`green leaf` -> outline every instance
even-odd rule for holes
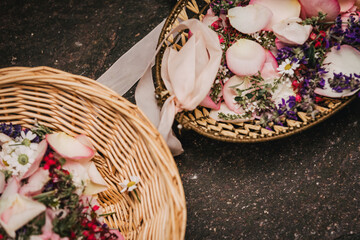
[[[247,93],[245,96],[249,99],[253,98],[254,94],[252,93]]]

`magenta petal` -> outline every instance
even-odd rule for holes
[[[208,94],[200,104],[200,106],[201,106],[217,110],[220,108],[220,101],[219,103],[215,103]]]
[[[340,6],[338,1],[336,0],[299,0],[303,9],[305,12],[307,17],[309,17],[318,16],[318,12],[327,13],[326,20],[333,20],[337,17],[340,12]]]
[[[47,144],[46,140],[42,140],[39,144],[38,146],[37,153],[37,157],[36,157],[34,162],[27,171],[21,178],[22,179],[29,177],[38,169],[41,162],[47,149],[48,144]]]

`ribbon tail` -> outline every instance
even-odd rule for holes
[[[155,50],[157,45],[157,41],[165,21],[164,19],[159,25],[128,51],[122,56],[101,76],[96,80],[100,83],[110,88],[116,92],[120,95],[124,95],[143,75],[147,68],[149,64],[153,59],[155,54]]]
[[[178,111],[178,110],[175,104],[174,97],[169,97],[165,102],[161,110],[161,116],[160,121],[158,125],[158,129],[159,133],[163,136],[169,147],[173,155],[175,156],[179,155],[184,152],[181,143],[176,137],[172,129],[173,121],[174,123],[175,116]]]
[[[158,125],[160,121],[160,108],[157,103],[156,101],[154,92],[155,92],[152,75],[151,66],[149,66],[142,78],[140,80],[136,88],[135,93],[135,100],[138,107],[144,112],[148,119],[152,122],[154,126],[158,126]]]

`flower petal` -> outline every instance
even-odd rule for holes
[[[217,121],[222,122],[230,122],[237,123],[247,121],[251,119],[243,119],[225,120],[223,119],[218,117],[219,112],[220,113],[227,114],[235,115],[239,114],[229,109],[225,103],[223,103],[225,102],[221,103],[220,108],[219,110],[211,110],[209,116],[211,118]]]
[[[125,240],[125,239],[117,229],[110,229],[110,233],[115,234],[116,235],[118,240]]]
[[[290,18],[282,21],[274,25],[273,24],[273,29],[274,33],[280,41],[286,44],[291,45],[302,45],[308,39],[310,34],[312,30],[312,26],[310,25],[302,25],[298,23],[302,21],[300,18]]]
[[[260,70],[261,77],[265,79],[265,80],[270,78],[273,79],[279,77],[279,72],[278,74],[277,68],[279,67],[275,57],[269,50],[266,50],[266,57],[264,65],[261,71]]]
[[[5,188],[1,197],[2,198],[6,198],[10,196],[14,195],[18,193],[20,188],[20,182],[18,178],[17,177],[13,177],[9,179],[7,184]],[[1,206],[0,204],[0,208],[1,210]],[[1,202],[1,198],[0,200]]]
[[[0,142],[1,146],[3,143],[9,142],[13,139],[7,135],[3,133],[0,133]]]
[[[353,7],[355,3],[355,0],[338,0],[340,7],[340,12],[342,12],[342,13],[347,11]]]
[[[215,15],[215,13],[211,10],[213,9],[209,8],[206,14],[202,20],[203,23],[209,26],[211,26],[214,22],[218,21],[219,17]]]
[[[90,180],[87,184],[85,188],[84,194],[89,195],[97,194],[98,193],[107,190],[107,185],[105,181],[102,177],[98,170],[93,162],[90,162],[89,166],[88,166],[87,170]]]
[[[29,177],[38,169],[41,162],[47,149],[48,145],[46,141],[47,140],[43,140],[38,144],[37,149],[35,160],[24,175],[23,174],[22,179]]]
[[[240,32],[247,34],[254,33],[261,30],[266,27],[269,23],[273,15],[271,11],[265,6],[257,4],[250,5],[243,7],[235,7],[228,10],[228,17],[231,25]]]
[[[140,182],[140,178],[137,176],[130,176],[130,180],[136,183],[136,184]]]
[[[48,134],[46,135],[46,139],[49,144],[53,150],[66,159],[69,159],[81,162],[86,162],[93,158],[95,154],[95,151],[90,147],[82,143],[77,139],[63,132],[56,132],[58,133]]]
[[[351,46],[347,45],[342,45],[339,51],[335,48],[337,47],[333,47],[329,53],[328,52],[324,61],[324,64],[328,64],[326,68],[327,73],[322,77],[327,80],[325,80],[325,85],[323,89],[319,88],[315,88],[315,93],[319,95],[328,96],[326,97],[336,98],[350,96],[356,93],[358,89],[353,91],[349,90],[343,90],[343,92],[337,92],[331,88],[327,79],[329,78],[333,78],[333,73],[342,73],[347,75],[356,73],[360,75],[360,68],[359,70],[360,62],[360,52]]]
[[[23,195],[32,195],[38,193],[40,193],[45,184],[50,180],[49,173],[49,171],[42,168],[40,168],[32,175],[31,175],[28,181],[28,183],[21,187],[19,193]]]
[[[251,0],[249,4],[259,4],[264,6],[268,8],[272,13],[273,14],[270,22],[265,29],[266,30],[272,30],[272,25],[276,24],[285,19],[293,17],[299,17],[301,9],[301,5],[299,4],[298,0]]]
[[[244,110],[237,105],[234,99],[238,94],[237,95],[236,89],[243,90],[244,90],[252,86],[250,81],[244,77],[240,77],[235,75],[235,76],[231,77],[225,84],[223,90],[223,97],[226,105],[228,109],[235,113],[230,113],[233,114],[240,114],[240,115],[245,113]],[[223,111],[227,111],[225,110],[227,109],[222,106],[221,105],[219,112]],[[243,93],[246,94],[246,92]]]
[[[120,192],[122,193],[126,191],[127,189],[127,187],[123,188]]]
[[[41,213],[45,211],[46,208],[45,205],[39,202],[35,201],[30,198],[17,194],[10,198],[6,198],[2,197],[0,202],[2,206],[6,205],[6,208],[2,208],[0,212],[0,225],[4,228],[8,235],[14,238],[15,236],[15,231],[23,226]]]
[[[135,185],[134,185],[130,187],[129,186],[128,191],[132,191],[138,187]]]
[[[265,51],[263,47],[259,44],[254,41],[249,40],[245,39],[240,39],[232,45],[226,52],[226,59],[228,67],[232,72],[239,76],[254,75],[258,73],[262,68],[264,64],[265,60]]]
[[[78,135],[75,137],[76,139],[77,140],[84,145],[94,150],[95,150],[95,149],[90,140],[86,135],[82,134]]]
[[[209,95],[207,95],[204,99],[199,105],[205,107],[217,110],[220,108],[220,102],[216,103],[213,101]]]
[[[321,12],[327,14],[326,16],[326,20],[333,20],[337,17],[340,12],[340,6],[338,0],[299,0],[300,3],[305,12],[307,17],[309,17],[318,16],[318,12]]]
[[[1,170],[0,172],[0,194],[3,193],[5,186],[5,175]]]

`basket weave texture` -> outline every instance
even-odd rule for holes
[[[339,99],[326,98],[325,102],[315,107],[319,113],[313,117],[308,115],[304,112],[297,112],[299,120],[287,119],[283,119],[283,125],[278,125],[271,123],[267,128],[260,126],[259,121],[254,120],[241,123],[231,123],[219,122],[209,117],[209,109],[202,107],[198,107],[193,111],[183,111],[176,116],[176,120],[183,125],[185,129],[190,129],[195,131],[204,136],[221,141],[232,142],[262,142],[286,137],[307,129],[319,123],[328,118],[354,100],[355,96],[347,98]],[[156,58],[155,69],[155,74],[157,86],[156,90],[158,98],[159,105],[162,105],[169,96],[169,94],[161,78],[161,63],[164,52],[167,47],[171,47],[179,51],[186,42],[189,34],[185,31],[168,35],[168,33],[182,21],[194,18],[201,20],[208,9],[211,0],[179,0],[168,17],[161,32],[158,43],[159,45],[166,37],[166,40]]]
[[[106,213],[116,212],[104,218],[112,228],[119,228],[126,239],[183,239],[185,234],[186,214],[185,197],[180,177],[174,160],[164,140],[153,126],[137,107],[118,95],[113,91],[91,79],[71,74],[47,67],[26,68],[18,67],[0,69],[0,122],[20,124],[26,127],[32,127],[35,119],[40,123],[54,130],[63,131],[71,135],[84,134],[88,136],[97,151],[94,161],[110,189],[98,195],[99,202],[104,208]],[[137,189],[141,204],[137,199],[133,192],[120,194],[121,188],[118,183],[134,175],[139,176],[141,180]]]

